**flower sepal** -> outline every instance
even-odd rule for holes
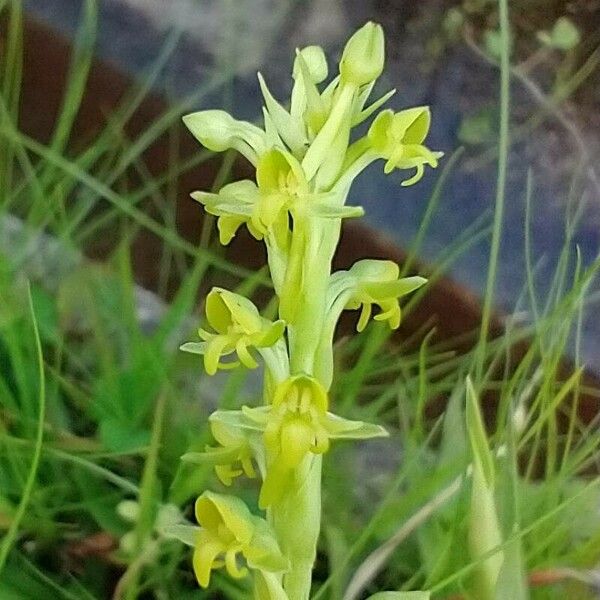
[[[206,211],[210,214],[218,217],[217,222],[219,233],[219,238],[222,245],[228,245],[235,235],[239,227],[245,223],[252,236],[258,240],[262,240],[266,232],[266,228],[260,218],[259,209],[259,193],[256,184],[249,180],[242,180],[225,185],[218,193],[198,191],[192,193],[191,197],[203,205]]]

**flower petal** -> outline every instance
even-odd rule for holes
[[[200,527],[191,525],[183,524],[175,524],[162,527],[161,534],[170,539],[175,539],[190,547],[195,547],[197,543],[200,532],[202,531]]]
[[[202,355],[206,352],[208,345],[206,342],[186,342],[180,346],[179,350],[190,353]]]
[[[368,439],[380,437],[389,437],[388,432],[382,427],[378,425],[359,421],[353,421],[338,416],[328,412],[326,416],[323,420],[323,424],[328,433],[330,438],[335,439]]]

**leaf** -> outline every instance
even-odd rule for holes
[[[471,556],[478,563],[474,571],[474,584],[477,600],[493,600],[499,575],[504,559],[503,552],[499,547],[502,543],[502,535],[500,529],[494,495],[495,487],[495,473],[493,458],[489,446],[480,411],[479,401],[470,377],[466,377],[467,402],[466,409],[466,421],[473,459],[472,487],[469,517],[469,545]],[[496,548],[495,553],[483,560],[478,560]]]
[[[368,600],[430,600],[430,592],[419,591],[403,592],[393,592],[390,591],[386,592],[380,592],[373,595],[368,598]]]
[[[128,452],[134,450],[138,450],[148,445],[150,438],[150,432],[136,427],[124,422],[117,418],[109,418],[102,419],[99,429],[100,437],[103,444],[108,450],[115,452]]]
[[[496,588],[495,600],[529,600],[529,595],[525,577],[521,543],[520,538],[517,537],[506,546],[504,553],[504,561],[499,573]]]
[[[440,450],[440,465],[457,465],[462,463],[468,455],[468,450],[466,441],[467,437],[465,427],[465,420],[463,412],[463,390],[462,386],[457,386],[451,395],[444,416],[442,434],[442,438]]]
[[[467,429],[474,461],[481,469],[485,482],[488,487],[493,487],[495,474],[493,457],[489,447],[484,425],[480,410],[479,400],[470,378],[471,377],[467,377],[466,382],[467,401],[466,408],[466,419]]]

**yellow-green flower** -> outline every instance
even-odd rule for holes
[[[195,538],[193,561],[194,572],[199,583],[204,588],[208,587],[212,570],[224,567],[232,578],[241,578],[247,575],[248,568],[238,563],[239,555],[250,568],[268,572],[280,573],[287,569],[287,561],[281,553],[269,526],[264,519],[252,515],[241,499],[209,492],[205,492],[197,500],[195,506],[195,515],[200,528],[196,533]]]
[[[355,282],[351,295],[344,308],[352,310],[362,308],[356,329],[360,332],[365,328],[371,316],[373,305],[379,306],[380,311],[373,319],[380,321],[386,321],[392,330],[399,327],[401,319],[401,309],[398,299],[414,291],[426,283],[426,279],[419,276],[399,278],[400,271],[398,265],[392,261],[368,259],[356,262],[349,272]]]
[[[266,407],[251,408],[245,407],[240,411],[218,411],[210,418],[249,430],[262,431],[267,455],[267,468],[258,504],[264,509],[278,500],[294,471],[309,454],[321,454],[329,449],[331,439],[363,439],[388,435],[382,427],[358,421],[347,420],[328,412],[328,395],[322,385],[315,379],[307,375],[301,374],[290,377],[279,385],[275,391],[272,404]]]
[[[261,214],[268,216],[262,220],[269,226],[275,222],[278,212],[284,209],[294,216],[301,214],[311,214],[325,218],[345,218],[358,217],[364,214],[362,207],[340,205],[336,195],[325,193],[312,193],[301,165],[291,154],[279,149],[274,149],[265,154],[262,158],[257,169],[257,181],[261,199]]]
[[[260,241],[276,227],[281,237],[288,233],[288,210],[297,198],[308,196],[308,187],[299,164],[294,158],[283,150],[271,149],[263,153],[258,160],[256,174],[257,184],[249,180],[244,180],[225,185],[218,194],[199,191],[191,194],[192,198],[203,204],[207,212],[218,217],[218,225],[221,243],[225,245],[229,243],[241,225],[245,223],[252,236]]]
[[[238,366],[238,362],[222,363],[221,357],[236,353],[241,363],[248,368],[254,368],[259,365],[248,349],[252,346],[258,350],[272,346],[282,337],[286,324],[280,320],[272,322],[262,317],[254,304],[247,298],[220,288],[213,288],[206,298],[206,318],[214,333],[199,328],[199,335],[204,342],[189,342],[180,346],[183,351],[204,355],[205,371],[211,376],[220,368],[230,368]]]
[[[221,445],[218,447],[206,446],[205,452],[188,452],[181,457],[182,461],[198,464],[208,464],[213,466],[218,477],[224,485],[228,486],[232,484],[233,479],[243,474],[250,478],[256,478],[256,473],[252,461],[252,453],[248,437],[244,432],[228,426],[224,423],[211,421],[211,431],[215,440]]]
[[[225,185],[218,193],[197,191],[192,193],[191,197],[202,204],[208,213],[218,217],[217,224],[221,244],[226,245],[232,240],[240,226],[245,223],[252,236],[260,241],[264,236],[265,230],[257,210],[258,204],[258,189],[255,183],[249,180],[242,180]]]
[[[416,107],[396,113],[388,109],[379,113],[369,129],[368,137],[372,150],[381,158],[387,160],[383,172],[390,173],[394,168],[405,169],[417,169],[414,176],[402,182],[403,186],[412,185],[421,179],[424,174],[425,164],[437,168],[438,160],[444,153],[429,150],[423,143],[428,133],[430,125],[430,112],[428,107]]]
[[[274,148],[263,153],[258,160],[256,174],[257,184],[249,180],[243,180],[226,185],[217,193],[197,191],[191,194],[192,198],[203,204],[207,212],[218,217],[217,223],[222,244],[227,245],[233,238],[241,225],[245,224],[253,237],[260,240],[273,232],[285,246],[289,228],[289,220],[288,213],[298,211],[315,214],[324,218],[341,218],[362,216],[364,212],[361,207],[340,205],[336,197],[331,194],[320,194],[311,192],[300,163],[288,152],[280,148]]]

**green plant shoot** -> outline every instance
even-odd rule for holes
[[[360,310],[357,331],[363,330],[376,308],[375,319],[397,329],[401,320],[400,298],[422,286],[426,280],[417,276],[400,278],[398,265],[386,260],[361,260],[346,271],[331,272],[332,259],[339,240],[342,220],[362,216],[363,208],[345,205],[353,180],[372,162],[383,159],[385,174],[397,169],[412,171],[401,185],[412,185],[422,178],[426,166],[436,167],[442,153],[429,150],[424,144],[430,125],[430,110],[424,106],[397,112],[379,109],[394,94],[392,90],[369,104],[369,99],[384,66],[384,34],[380,25],[368,22],[347,41],[336,75],[328,81],[328,64],[322,48],[312,45],[297,51],[293,69],[293,87],[288,107],[275,100],[259,73],[259,83],[264,97],[263,128],[234,118],[220,110],[205,110],[185,116],[184,123],[201,144],[216,153],[235,148],[256,168],[256,179],[239,181],[224,186],[218,193],[195,192],[191,195],[216,217],[221,244],[228,244],[242,225],[267,247],[269,271],[278,300],[279,320],[265,319],[251,300],[221,288],[212,289],[206,300],[206,317],[210,330],[199,329],[200,341],[183,344],[182,350],[203,355],[206,372],[213,375],[218,369],[265,366],[262,405],[234,410],[218,410],[209,418],[217,446],[183,456],[187,461],[214,465],[221,482],[229,487],[237,476],[259,477],[261,482],[258,504],[264,515],[254,516],[240,499],[206,491],[196,502],[197,527],[178,528],[177,537],[194,547],[193,565],[200,586],[208,587],[213,569],[223,569],[233,578],[251,577],[255,600],[308,600],[321,518],[321,461],[333,441],[340,439],[364,439],[388,435],[380,425],[348,420],[331,412],[329,392],[333,376],[333,335],[343,310]],[[353,136],[353,128],[374,117],[364,137]]]

